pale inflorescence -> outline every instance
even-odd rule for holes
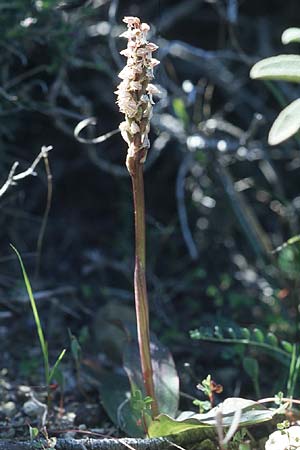
[[[120,36],[128,39],[127,48],[119,53],[127,58],[127,63],[123,70],[118,74],[122,80],[117,89],[117,103],[121,112],[125,114],[125,120],[119,126],[123,138],[128,145],[127,166],[130,172],[131,163],[132,159],[138,156],[141,163],[145,161],[148,149],[150,145],[148,136],[150,128],[150,122],[152,114],[153,94],[158,94],[159,90],[151,82],[154,77],[153,72],[153,68],[160,62],[156,59],[152,57],[152,53],[159,47],[153,43],[147,41],[147,34],[150,29],[149,25],[145,23],[141,23],[140,19],[136,17],[124,17],[123,21],[127,24],[127,30]]]

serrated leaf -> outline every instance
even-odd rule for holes
[[[282,339],[281,344],[283,348],[286,352],[291,353],[293,352],[293,345],[291,343],[284,340],[283,341]]]
[[[286,29],[283,33],[281,39],[283,44],[288,44],[292,42],[300,42],[300,28],[293,27]]]
[[[260,329],[256,328],[254,329],[253,330],[253,337],[255,341],[259,343],[263,343],[264,341],[264,335],[262,331]]]
[[[299,131],[300,125],[300,99],[296,99],[292,103],[282,110],[274,122],[269,133],[268,141],[270,145],[276,145],[286,140],[292,136]]]
[[[253,79],[268,79],[281,80],[295,82],[300,83],[300,55],[292,55],[280,55],[264,59],[256,63],[252,68],[250,72],[250,77]]]
[[[149,437],[161,437],[179,433],[190,430],[200,428],[207,431],[211,428],[214,432],[218,422],[216,418],[220,411],[222,412],[222,426],[226,427],[230,426],[237,410],[241,409],[241,416],[238,424],[247,425],[252,425],[269,420],[271,420],[276,413],[276,410],[267,409],[263,406],[258,404],[254,401],[241,398],[228,398],[222,403],[208,412],[203,414],[195,414],[194,412],[188,411],[182,413],[175,419],[163,414],[159,415],[150,425],[148,431]]]

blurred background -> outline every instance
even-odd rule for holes
[[[119,36],[125,29],[122,19],[124,15],[136,15],[151,25],[151,40],[160,46],[156,56],[161,62],[156,71],[156,82],[163,93],[155,105],[151,134],[152,146],[145,169],[148,283],[152,329],[173,353],[183,384],[193,386],[209,373],[226,388],[225,395],[252,392],[253,388],[247,371],[240,371],[246,348],[218,346],[190,340],[189,331],[199,327],[260,327],[292,342],[299,342],[299,251],[297,243],[274,253],[274,249],[299,233],[300,194],[299,189],[299,137],[271,149],[267,144],[267,136],[272,122],[283,106],[299,96],[298,85],[250,80],[248,71],[258,59],[281,53],[299,53],[296,43],[283,48],[280,37],[285,28],[300,25],[300,4],[294,0],[184,0],[118,1],[112,0],[2,0],[0,4],[0,144],[0,176],[3,184],[14,161],[19,161],[19,171],[29,167],[43,145],[54,146],[48,155],[49,167],[39,162],[36,177],[28,177],[9,189],[0,199],[0,297],[1,367],[18,368],[18,377],[29,378],[40,363],[38,351],[34,346],[35,328],[18,264],[9,244],[15,245],[22,255],[32,283],[47,336],[52,348],[68,345],[68,327],[77,335],[88,332],[87,347],[97,345],[95,317],[99,308],[109,305],[132,307],[134,247],[131,183],[125,168],[126,146],[118,133],[98,146],[81,144],[73,136],[74,127],[84,118],[95,116],[98,123],[81,134],[91,138],[115,129],[122,119],[115,103],[115,90],[124,60],[118,53],[126,44]],[[267,355],[254,354],[258,361],[264,363],[261,392],[270,392],[270,374],[274,367]]]

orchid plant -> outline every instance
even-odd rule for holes
[[[135,262],[134,281],[135,303],[137,323],[137,332],[143,380],[146,394],[152,398],[152,415],[157,416],[158,410],[153,379],[153,373],[150,350],[149,312],[146,283],[145,220],[145,213],[143,167],[150,144],[148,136],[150,128],[150,122],[152,115],[153,102],[152,95],[160,92],[151,82],[154,77],[153,68],[159,64],[158,60],[152,57],[152,53],[159,48],[153,43],[147,41],[147,34],[150,29],[149,25],[140,21],[138,17],[126,17],[122,20],[127,24],[127,30],[121,36],[128,40],[127,48],[120,53],[127,58],[127,64],[119,74],[121,81],[117,89],[117,103],[121,112],[125,115],[125,120],[120,125],[121,134],[128,146],[126,165],[132,180],[133,196],[135,216]]]

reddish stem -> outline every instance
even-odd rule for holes
[[[154,387],[152,366],[150,350],[150,338],[149,315],[146,281],[146,274],[145,270],[146,266],[146,244],[145,221],[144,183],[143,178],[143,165],[140,161],[140,159],[137,155],[134,159],[132,157],[131,164],[132,162],[130,173],[132,181],[134,206],[135,224],[135,262],[134,281],[135,303],[137,323],[137,329],[138,341],[141,363],[142,373],[146,395],[153,399],[152,408],[152,413],[153,417],[158,416],[158,409]]]

